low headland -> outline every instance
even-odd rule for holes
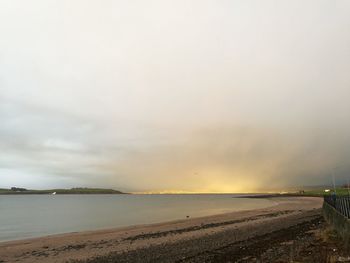
[[[60,195],[61,194],[127,194],[120,191],[112,189],[96,188],[85,188],[81,187],[68,189],[54,189],[38,190],[28,189],[16,187],[13,187],[9,189],[0,188],[0,195],[19,195],[34,194],[38,195],[40,194],[45,195],[56,194]]]

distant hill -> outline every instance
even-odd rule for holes
[[[12,189],[6,189],[0,188],[0,195],[13,195],[34,194],[54,194],[52,193],[59,194],[127,194],[120,191],[112,189],[94,188],[81,188],[61,189],[57,189],[37,190],[29,189],[14,187],[10,188]]]

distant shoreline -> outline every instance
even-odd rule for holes
[[[129,194],[116,190],[112,189],[94,188],[82,188],[60,189],[52,189],[38,190],[19,188],[15,188],[15,187],[11,189],[0,189],[0,195],[64,195],[85,194],[95,194],[93,195],[100,194]]]
[[[323,197],[323,195],[311,194],[303,194],[291,193],[288,193],[284,194],[256,194],[254,195],[238,196],[234,198],[257,198],[255,199],[264,198],[275,198],[292,197]]]

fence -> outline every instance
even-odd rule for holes
[[[341,214],[345,217],[349,219],[350,219],[350,196],[324,196],[324,201],[334,208]]]

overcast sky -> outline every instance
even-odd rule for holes
[[[187,191],[210,192],[252,191],[298,185],[318,185],[331,183],[330,172],[335,171],[337,183],[345,182],[350,172],[350,1],[346,0],[147,0],[104,1],[70,0],[1,0],[0,5],[0,187],[20,186],[34,188],[90,186],[115,188],[127,191]]]

